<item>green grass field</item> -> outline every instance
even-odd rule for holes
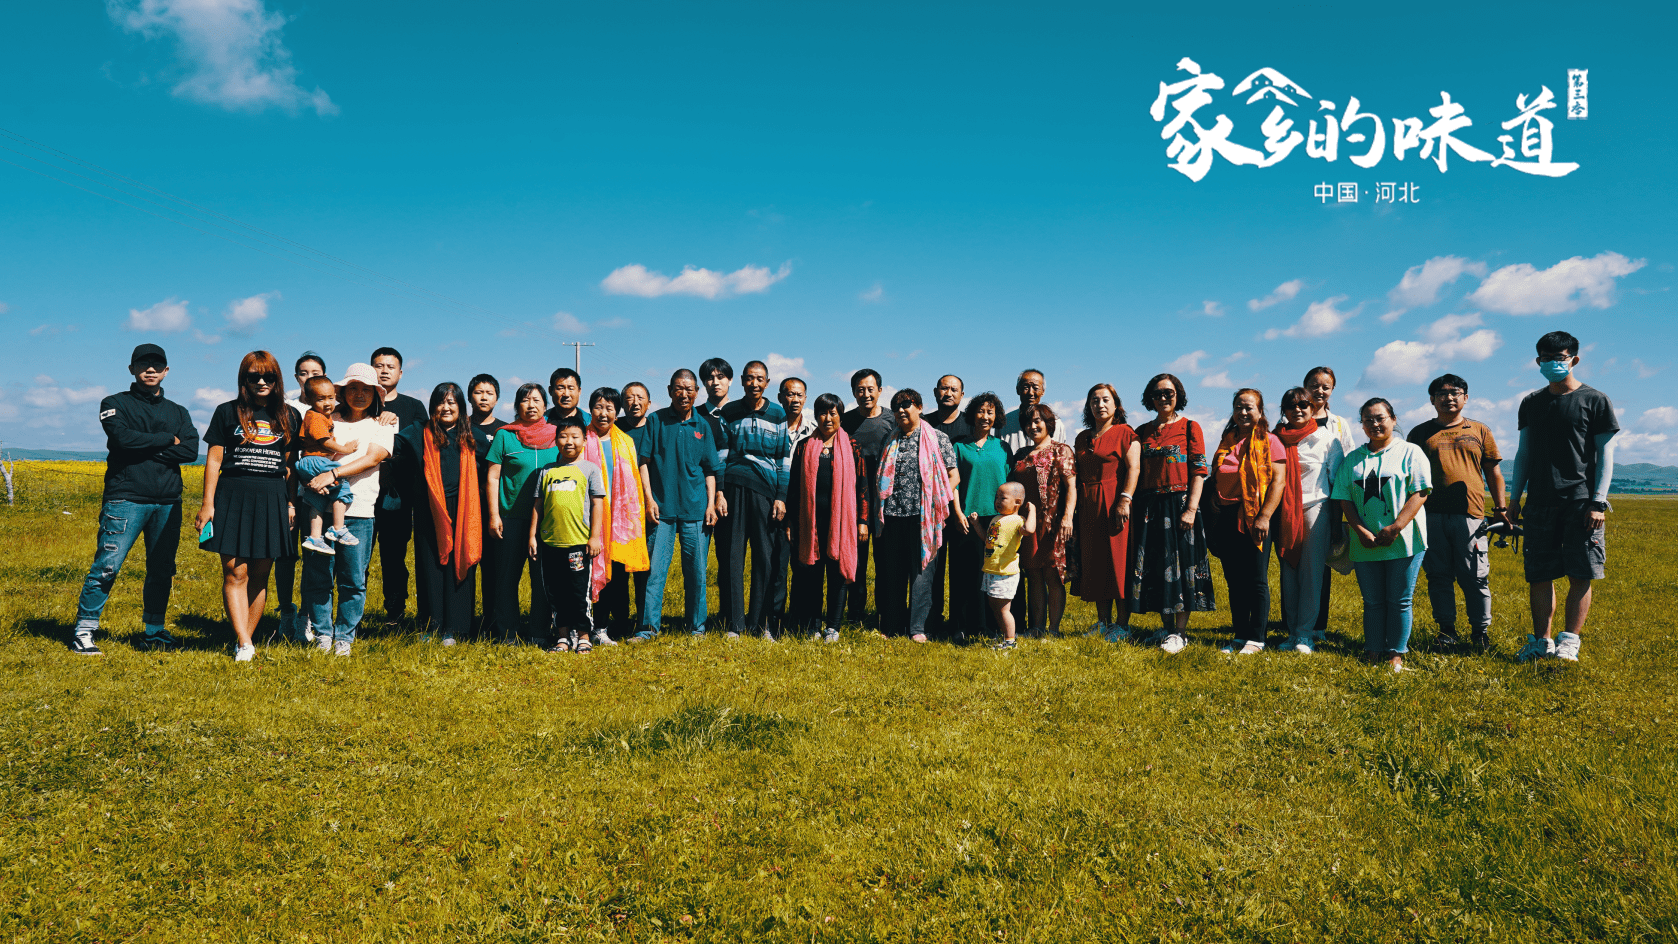
[[[103,659],[78,658],[64,646],[92,549],[99,482],[24,463],[19,505],[0,513],[0,658],[5,676],[0,721],[0,939],[11,941],[1115,941],[1649,941],[1678,939],[1678,812],[1673,595],[1678,502],[1624,498],[1610,518],[1610,578],[1600,584],[1581,664],[1514,665],[1507,657],[1526,628],[1524,585],[1513,552],[1494,551],[1497,656],[1415,656],[1403,677],[1358,664],[1358,593],[1349,577],[1336,581],[1331,644],[1311,658],[1272,653],[1236,661],[1215,651],[1227,635],[1223,613],[1195,617],[1195,644],[1179,657],[1087,639],[1025,643],[1014,653],[880,640],[849,630],[840,645],[678,638],[573,657],[475,643],[447,650],[408,634],[367,634],[350,660],[265,645],[252,665],[230,660],[216,561],[184,541],[170,624],[188,651],[141,655],[124,642],[138,633],[141,556],[130,558],[106,615]],[[1080,602],[1068,622],[1086,626],[1094,614]],[[1415,636],[1425,646],[1434,628],[1423,614]]]

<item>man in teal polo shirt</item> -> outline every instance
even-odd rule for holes
[[[693,635],[703,635],[707,613],[706,579],[707,575],[708,528],[716,523],[718,445],[713,436],[711,422],[693,410],[700,386],[693,372],[683,368],[673,374],[668,389],[672,405],[653,413],[646,424],[645,449],[638,456],[649,477],[651,497],[647,508],[651,565],[641,609],[642,628],[629,642],[643,642],[653,639],[660,631],[666,578],[679,541],[681,551],[688,624]]]

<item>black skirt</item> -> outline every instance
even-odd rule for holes
[[[218,479],[214,501],[213,536],[200,545],[201,549],[226,556],[254,560],[271,560],[285,556],[292,537],[287,511],[289,505],[285,481],[282,477],[254,476],[225,476]]]

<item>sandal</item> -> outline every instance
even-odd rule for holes
[[[585,654],[591,652],[593,647],[589,640],[586,636],[579,636],[573,647],[573,651],[579,654]]]
[[[571,648],[568,640],[561,638],[550,647],[547,652],[556,654],[569,652]]]

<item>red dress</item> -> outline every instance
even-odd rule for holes
[[[1076,537],[1080,554],[1079,574],[1073,588],[1075,595],[1089,602],[1106,602],[1122,599],[1128,576],[1129,521],[1117,530],[1113,529],[1113,513],[1128,474],[1127,453],[1136,436],[1133,428],[1124,424],[1116,424],[1096,438],[1087,430],[1077,435],[1075,448],[1079,498],[1076,510]]]
[[[1065,444],[1052,442],[1047,449],[1033,453],[1033,446],[1026,446],[1015,454],[1011,479],[1024,487],[1026,501],[1035,504],[1038,511],[1035,534],[1023,535],[1019,554],[1020,567],[1027,570],[1053,566],[1063,581],[1066,573],[1066,542],[1062,535],[1060,523],[1064,510],[1066,486],[1076,477],[1072,448]]]

